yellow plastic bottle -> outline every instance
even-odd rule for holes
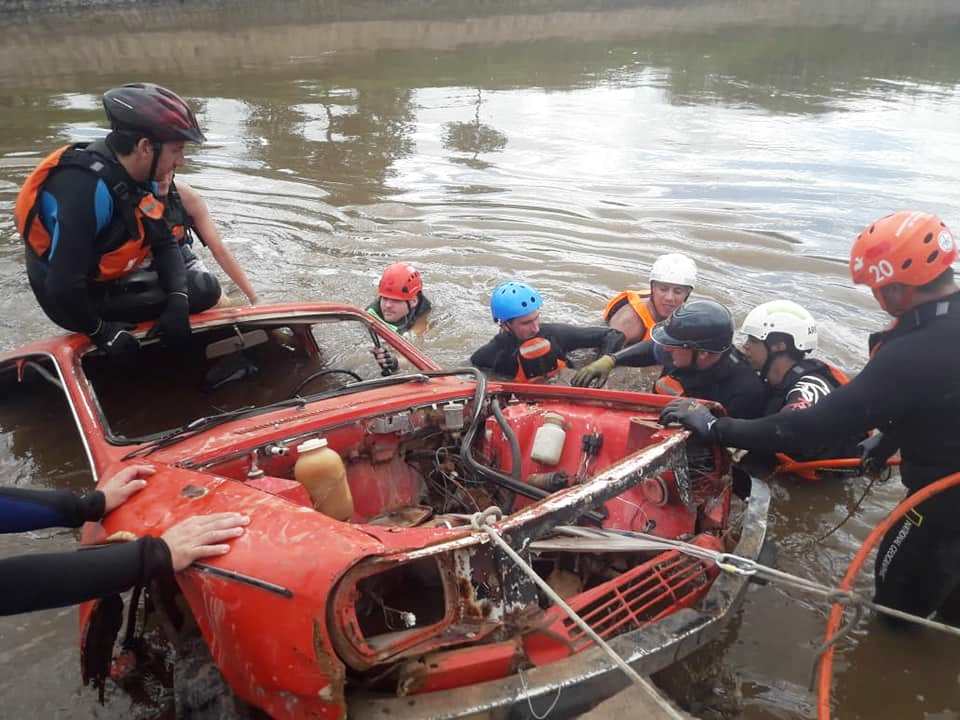
[[[316,510],[332,518],[342,521],[347,521],[353,516],[354,504],[343,461],[337,452],[327,446],[326,438],[308,440],[297,447],[298,457],[294,467],[294,478],[306,488]]]

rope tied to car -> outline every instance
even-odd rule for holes
[[[830,665],[834,645],[858,625],[864,608],[908,622],[960,637],[960,628],[898,610],[875,602],[852,589],[849,577],[839,587],[828,585],[765,565],[751,558],[728,552],[714,550],[682,541],[632,531],[568,526],[559,526],[553,529],[556,534],[591,540],[610,540],[618,552],[633,551],[675,550],[713,564],[722,572],[748,578],[759,578],[817,596],[833,605],[827,640],[817,649],[813,671],[820,670],[820,706],[824,704],[824,686],[829,687]],[[498,507],[489,507],[483,511],[470,516],[472,529],[485,533],[524,573],[594,641],[633,682],[645,690],[656,692],[650,683],[641,676],[570,607],[503,538],[494,523],[504,516]],[[548,540],[533,540],[526,547],[529,551],[538,552],[554,549]],[[846,606],[854,609],[854,617],[837,631],[842,611]],[[960,472],[935,484],[941,486],[948,481],[960,485]],[[896,509],[902,512],[904,507],[917,504],[918,498],[911,502],[905,501]]]
[[[492,542],[500,548],[545,594],[552,601],[565,612],[596,645],[607,654],[616,665],[637,685],[647,691],[652,689],[650,684],[638,673],[605,641],[600,637],[580,615],[567,604],[561,596],[548,585],[536,572],[503,538],[493,523],[502,518],[503,512],[497,507],[493,506],[471,516],[471,525],[475,530],[485,532]]]
[[[607,538],[616,543],[616,549],[621,552],[638,551],[649,551],[653,549],[673,549],[713,564],[721,571],[745,577],[756,577],[817,596],[833,604],[862,607],[903,620],[960,637],[960,628],[904,612],[891,607],[878,604],[852,589],[828,585],[765,565],[753,559],[732,553],[715,550],[686,542],[632,531],[589,528],[577,526],[560,526],[554,529],[559,534],[580,538],[598,540]],[[531,544],[531,550],[537,551],[542,546],[536,541]],[[546,542],[542,549],[550,548]]]

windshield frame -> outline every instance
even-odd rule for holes
[[[302,325],[312,329],[313,325],[334,322],[350,322],[362,324],[370,334],[372,344],[378,342],[388,346],[409,362],[416,369],[403,375],[390,376],[399,379],[405,376],[416,377],[419,373],[439,371],[440,367],[427,356],[379,320],[357,308],[345,307],[327,311],[308,310],[298,311],[294,308],[286,307],[281,312],[258,306],[204,322],[191,321],[192,337],[217,329],[233,326],[242,326],[246,331],[259,327],[263,328]],[[100,352],[92,344],[75,356],[90,404],[95,408],[104,439],[108,445],[119,448],[131,448],[128,458],[136,455],[138,447],[147,446],[172,434],[185,433],[184,437],[196,435],[225,423],[215,422],[195,432],[188,430],[189,424],[203,418],[194,418],[178,427],[172,427],[146,435],[133,437],[117,433],[112,428],[93,383],[83,370],[83,360],[90,354]],[[234,419],[239,419],[283,408],[282,399],[273,403],[251,408]],[[301,397],[304,405],[328,398],[330,390]],[[144,348],[160,343],[157,339],[146,340],[146,329],[133,332]],[[360,391],[380,386],[365,384],[355,389]],[[332,391],[343,391],[350,386],[343,386]]]

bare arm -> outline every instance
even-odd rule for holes
[[[177,185],[184,207],[191,218],[204,243],[209,247],[215,259],[219,265],[248,298],[251,304],[257,304],[258,300],[257,294],[242,268],[221,238],[211,217],[208,207],[200,195],[184,181],[177,179]]]

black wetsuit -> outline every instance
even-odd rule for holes
[[[159,574],[172,573],[170,550],[162,539],[147,536],[136,541],[77,551],[26,555],[0,559],[0,616],[70,605],[122,592]],[[82,497],[65,490],[34,490],[0,487],[0,533],[22,532],[49,527],[78,527],[87,521],[97,521],[103,517],[105,499],[102,493],[94,492]]]
[[[777,414],[758,420],[717,419],[712,430],[720,444],[767,452],[808,453],[836,440],[878,428],[883,432],[891,452],[899,448],[902,458],[901,477],[910,494],[943,476],[960,470],[960,372],[956,361],[960,352],[960,292],[943,300],[927,303],[903,315],[893,330],[876,336],[874,355],[859,375],[808,409]],[[922,616],[944,607],[948,597],[960,584],[960,486],[922,503],[916,512],[901,520],[887,533],[878,552],[875,573],[877,601]]]
[[[668,362],[655,386],[654,392],[666,392],[665,387],[670,386],[670,393],[717,402],[724,406],[729,416],[740,418],[754,418],[762,416],[768,399],[768,392],[763,382],[742,355],[735,349],[730,350],[714,365],[707,369],[679,368],[669,366],[669,355],[664,358],[653,341],[645,341],[631,346],[614,355],[617,366],[648,367]]]
[[[780,383],[776,385],[768,384],[770,392],[764,415],[771,415],[779,412],[806,409],[820,402],[836,389],[844,384],[825,363],[813,358],[805,358],[798,361],[789,369]],[[861,433],[843,437],[834,438],[828,445],[813,451],[795,456],[794,460],[806,460],[828,458],[846,458],[859,456],[857,444],[865,438],[865,434]]]
[[[39,258],[30,247],[25,248],[28,279],[41,307],[51,320],[65,329],[91,334],[98,328],[100,319],[133,322],[155,319],[165,308],[168,293],[185,292],[189,298],[191,314],[210,307],[220,296],[210,301],[205,283],[189,282],[179,247],[171,232],[158,221],[148,227],[153,270],[157,271],[150,288],[147,283],[127,284],[123,279],[107,282],[94,281],[99,259],[126,229],[120,201],[110,192],[104,179],[84,168],[72,165],[53,170],[39,194],[37,218],[51,235],[54,244],[44,258]],[[113,166],[130,188],[138,187],[117,162],[103,141],[89,145],[88,149]]]
[[[536,337],[549,341],[550,351],[536,362],[541,366],[536,372],[545,368],[545,374],[553,373],[557,367],[567,367],[571,365],[567,353],[574,350],[588,348],[598,348],[601,355],[612,354],[623,346],[625,336],[620,332],[604,326],[584,327],[555,323],[540,324],[540,331]],[[468,363],[484,372],[500,378],[518,379],[521,372],[520,343],[512,332],[500,332],[487,343],[472,354]],[[526,377],[534,377],[527,368]]]

